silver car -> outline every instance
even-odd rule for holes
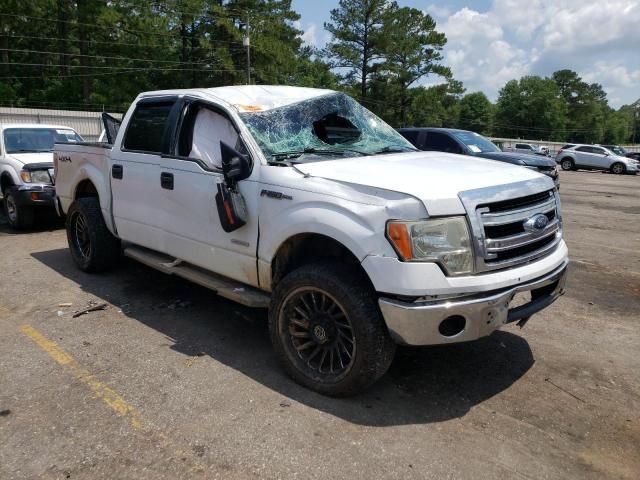
[[[640,168],[637,161],[623,156],[618,155],[608,149],[601,146],[577,144],[559,150],[556,156],[556,162],[560,164],[562,169],[566,171],[569,170],[586,169],[595,170],[608,170],[613,173],[618,174],[630,173],[631,174],[636,174]]]

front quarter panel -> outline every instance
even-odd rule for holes
[[[385,236],[386,221],[392,218],[401,219],[425,218],[427,214],[422,202],[405,194],[305,176],[291,167],[263,166],[260,190],[260,236],[258,259],[262,287],[270,290],[271,263],[281,245],[288,239],[297,235],[310,233],[324,235],[339,242],[352,252],[360,262],[370,255],[398,258]]]

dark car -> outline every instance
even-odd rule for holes
[[[552,178],[557,187],[559,184],[558,170],[555,160],[544,156],[512,152],[504,152],[488,139],[474,132],[464,130],[443,128],[402,128],[397,130],[415,146],[421,150],[428,151],[437,151],[474,156],[486,159],[495,160],[531,168]]]
[[[640,152],[628,152],[626,155],[626,157],[639,161],[640,161]]]

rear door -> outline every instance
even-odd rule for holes
[[[113,201],[112,210],[118,234],[122,239],[159,251],[164,252],[163,209],[161,191],[160,164],[161,154],[168,153],[173,138],[178,111],[178,98],[174,97],[156,97],[139,101],[128,122],[119,150],[112,153],[110,170]]]

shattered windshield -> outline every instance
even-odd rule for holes
[[[282,107],[262,112],[247,112],[240,115],[243,120],[263,151],[268,160],[275,161],[295,158],[299,161],[318,161],[325,157],[336,157],[366,155],[411,151],[416,150],[408,141],[382,120],[345,94],[339,93],[332,93]]]

